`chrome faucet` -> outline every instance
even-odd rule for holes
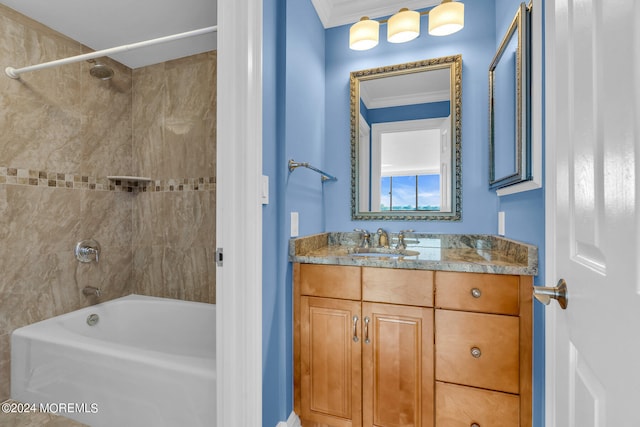
[[[398,240],[396,245],[396,249],[398,250],[402,250],[406,249],[407,246],[405,240],[405,233],[409,233],[415,231],[411,229],[407,229],[409,230],[403,230],[399,231],[398,236]]]
[[[363,248],[368,248],[371,246],[371,242],[370,237],[371,237],[370,232],[367,231],[367,230],[355,228],[354,231],[362,233],[363,237],[363,238],[362,242],[360,246]]]
[[[82,289],[82,293],[87,296],[91,296],[100,297],[101,295],[101,290],[98,288],[91,286],[87,286]]]
[[[388,233],[381,228],[378,228],[377,233],[379,237],[378,238],[378,247],[383,248],[389,248],[389,240]]]

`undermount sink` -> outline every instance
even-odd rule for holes
[[[407,250],[388,248],[354,248],[348,250],[349,256],[368,257],[397,257],[416,256],[420,254],[418,251]]]

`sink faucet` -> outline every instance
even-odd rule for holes
[[[381,228],[378,228],[377,233],[379,237],[378,240],[378,247],[383,248],[389,248],[389,242],[388,233]]]
[[[361,245],[362,248],[369,248],[371,245],[370,236],[371,238],[370,232],[367,231],[367,230],[355,228],[354,231],[362,233],[363,237],[363,239]]]
[[[396,245],[396,249],[401,250],[407,249],[406,248],[405,235],[405,233],[413,232],[412,228],[407,230],[401,230],[398,234],[398,240]]]

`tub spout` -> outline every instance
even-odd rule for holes
[[[101,295],[101,290],[98,288],[90,286],[88,286],[83,288],[82,293],[87,296],[93,296],[100,297]]]

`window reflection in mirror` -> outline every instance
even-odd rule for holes
[[[357,219],[417,219],[460,220],[460,185],[459,158],[460,154],[461,56],[454,56],[352,73],[352,165],[354,169],[352,176],[352,218]]]

